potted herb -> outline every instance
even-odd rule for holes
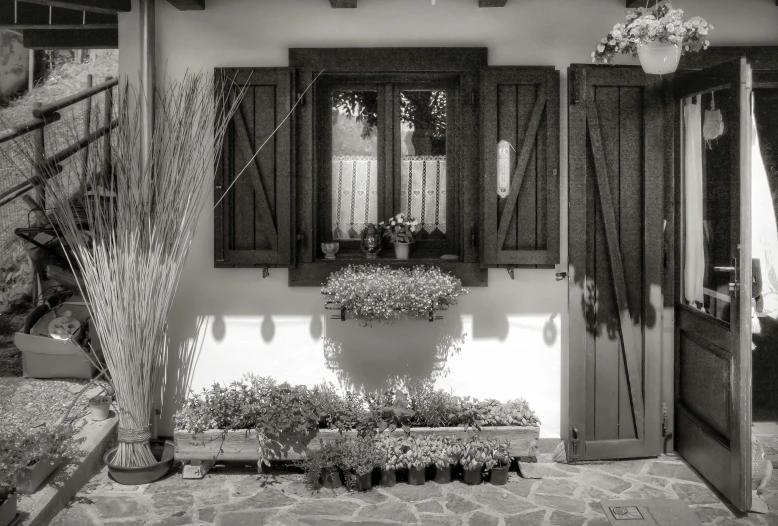
[[[482,472],[487,461],[491,460],[490,448],[477,436],[471,439],[464,445],[462,458],[459,460],[464,470],[464,481],[470,485],[477,485],[481,483],[482,479]]]
[[[17,514],[17,497],[15,489],[11,486],[2,485],[2,481],[0,481],[0,526],[8,526],[15,521]]]
[[[430,442],[430,438],[425,436],[420,436],[413,439],[410,448],[406,454],[406,463],[408,470],[408,483],[412,485],[423,485],[426,481],[426,470],[432,463],[432,459]]]
[[[343,463],[343,456],[344,440],[326,443],[320,439],[320,449],[313,451],[307,449],[305,458],[301,461],[300,466],[304,472],[306,484],[313,489],[318,489],[322,487],[329,489],[334,489],[342,487],[342,483],[339,466]]]
[[[432,453],[435,467],[435,482],[439,484],[444,484],[449,483],[452,479],[453,470],[460,460],[463,453],[462,441],[457,438],[439,438],[436,443]]]
[[[411,246],[414,241],[414,236],[418,228],[418,222],[413,218],[401,212],[388,220],[379,224],[384,230],[385,237],[388,237],[393,245],[396,259],[405,260],[409,259],[410,250]]]
[[[107,395],[99,395],[91,398],[89,402],[90,414],[93,421],[103,421],[109,418],[110,412],[110,405],[112,401],[112,397]]]
[[[509,469],[513,459],[510,453],[510,445],[504,442],[495,440],[489,440],[488,443],[491,454],[491,459],[487,460],[487,469],[491,469],[490,480],[491,484],[496,485],[504,485],[508,482]]]
[[[403,453],[402,445],[398,439],[392,436],[381,435],[376,441],[376,445],[379,457],[379,466],[381,469],[381,485],[387,487],[393,487],[396,483],[396,470],[402,467],[401,460]]]
[[[346,475],[347,486],[358,491],[366,491],[372,487],[372,474],[374,469],[380,465],[380,456],[375,443],[372,437],[358,437],[345,441],[343,460],[342,466]]]
[[[63,426],[47,426],[31,434],[17,429],[0,432],[0,473],[7,474],[11,486],[15,488],[18,493],[27,494],[33,494],[49,476],[59,467],[66,456],[72,458],[78,454],[78,450],[72,437],[73,429]]]
[[[616,24],[591,55],[594,63],[611,63],[615,54],[623,54],[638,57],[645,72],[651,74],[666,74],[676,71],[681,55],[687,52],[698,52],[706,49],[711,45],[706,36],[713,27],[704,19],[697,16],[685,21],[682,9],[673,9],[669,2],[658,6],[627,10],[626,22]]]

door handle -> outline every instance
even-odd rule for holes
[[[730,272],[728,273],[735,272],[737,269],[733,266],[717,266],[712,269],[716,272]]]

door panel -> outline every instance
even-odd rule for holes
[[[579,441],[570,448],[570,456],[580,460],[628,458],[658,455],[660,446],[659,367],[660,363],[662,198],[664,159],[663,103],[661,84],[637,68],[578,66],[570,68],[569,141],[570,145],[569,230],[570,256],[570,422]]]
[[[676,302],[676,450],[735,506],[742,510],[750,508],[751,343],[750,156],[750,120],[751,70],[747,61],[743,59],[677,78],[674,85],[680,124],[678,152],[679,168],[678,244]],[[723,116],[724,134],[710,142],[702,141],[705,113],[714,103]]]

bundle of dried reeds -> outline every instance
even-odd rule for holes
[[[167,320],[199,215],[210,192],[214,163],[218,161],[228,123],[241,100],[244,90],[222,79],[215,83],[211,75],[200,73],[187,75],[156,89],[156,113],[150,157],[146,164],[139,161],[141,132],[139,91],[125,84],[117,96],[118,126],[112,135],[112,159],[104,159],[99,148],[85,160],[90,166],[71,166],[69,174],[44,173],[54,167],[44,167],[42,182],[53,221],[62,241],[70,246],[71,264],[81,277],[79,285],[88,302],[115,389],[119,410],[119,449],[112,463],[124,467],[142,467],[156,462],[149,447],[152,404],[159,387],[167,357]],[[23,138],[16,145],[32,162],[30,144]],[[74,185],[74,178],[85,173],[87,178]],[[82,195],[74,207],[74,188]],[[80,131],[74,125],[70,131],[77,139]],[[30,168],[18,167],[24,173]]]

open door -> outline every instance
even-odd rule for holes
[[[751,303],[752,275],[751,256],[750,155],[752,75],[750,65],[745,58],[700,71],[680,76],[673,81],[679,124],[676,159],[677,175],[676,312],[675,358],[676,368],[676,451],[739,510],[748,510],[751,504]]]

